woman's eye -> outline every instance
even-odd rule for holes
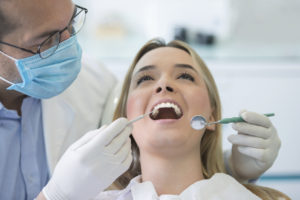
[[[179,78],[177,79],[184,79],[189,80],[193,82],[195,81],[194,77],[187,73],[183,73],[177,77]]]
[[[146,75],[142,76],[142,77],[138,79],[137,84],[138,85],[145,81],[152,80],[154,80],[152,77],[148,75]]]

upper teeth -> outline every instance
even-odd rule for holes
[[[172,108],[174,109],[177,116],[181,115],[181,111],[179,107],[176,105],[172,103],[168,102],[164,103],[161,103],[155,106],[152,112],[152,114],[154,117],[158,115],[160,107],[161,108]]]

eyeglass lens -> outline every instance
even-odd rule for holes
[[[53,54],[55,52],[58,47],[60,40],[60,33],[58,32],[54,34],[41,44],[40,49],[39,48],[40,55],[42,58],[46,58]],[[47,50],[49,51],[46,51]]]
[[[39,51],[42,58],[46,58],[50,56],[55,52],[59,45],[62,32],[57,32],[54,34],[41,44]],[[86,12],[82,9],[78,9],[77,7],[77,11],[70,23],[66,29],[69,33],[71,37],[72,36],[76,34],[80,31],[84,24],[85,20]]]
[[[73,33],[69,32],[74,35],[78,33],[81,29],[83,26],[85,21],[86,13],[84,10],[80,9],[76,14],[75,16],[72,20],[71,24],[73,29]]]

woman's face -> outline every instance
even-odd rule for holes
[[[190,121],[193,116],[201,114],[209,121],[213,121],[211,108],[207,89],[201,74],[200,68],[197,64],[193,62],[192,57],[186,52],[180,49],[171,47],[162,47],[150,51],[143,56],[138,62],[133,72],[127,102],[127,116],[129,120],[133,119],[140,115],[153,111],[153,114],[142,119],[134,123],[132,134],[136,141],[141,152],[145,150],[152,151],[170,150],[173,152],[182,151],[182,148],[188,151],[192,149],[199,151],[201,139],[205,130],[197,131],[190,127]],[[208,129],[215,129],[211,125]]]

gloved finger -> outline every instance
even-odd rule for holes
[[[125,129],[110,142],[105,148],[106,151],[112,154],[115,154],[125,143],[129,138],[130,134],[131,134],[132,128],[130,127],[125,127]]]
[[[96,130],[90,131],[87,133],[83,135],[83,136],[70,146],[70,149],[75,150],[79,148],[87,143],[98,134],[108,126],[104,125],[102,127]]]
[[[113,122],[109,125],[107,127],[105,130],[101,131],[101,133],[94,138],[91,142],[93,146],[105,146],[109,144],[116,136],[120,134],[127,125],[128,124],[128,120],[125,118],[119,118]],[[132,126],[127,126],[130,127]]]
[[[131,152],[127,155],[126,159],[122,162],[122,164],[127,170],[129,168],[133,160],[132,153]]]
[[[234,123],[232,124],[232,128],[240,133],[249,135],[266,139],[270,137],[273,133],[274,129],[268,128],[267,128],[260,126],[255,125],[243,122],[239,122],[241,123]]]
[[[248,147],[239,146],[238,148],[237,146],[238,151],[243,154],[255,159],[262,162],[266,161],[268,156],[267,155],[266,150],[262,149],[260,149]]]
[[[268,141],[261,138],[251,136],[240,134],[237,135],[233,134],[228,137],[229,142],[231,142],[233,144],[240,146],[245,146],[255,148],[264,149],[268,147]]]
[[[126,142],[114,156],[114,157],[117,162],[118,163],[120,163],[125,162],[123,161],[127,158],[128,154],[131,154],[131,141],[129,137],[127,141],[128,142]]]
[[[268,118],[269,117],[267,117],[262,114],[257,113],[248,111],[245,111],[240,114],[240,115],[245,121],[251,124],[253,124],[265,127],[267,128],[271,126],[272,124]]]

